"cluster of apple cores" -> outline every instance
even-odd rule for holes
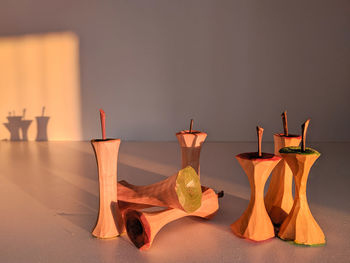
[[[99,171],[100,199],[100,205],[97,223],[92,233],[95,237],[104,238],[111,238],[126,232],[135,246],[142,250],[149,249],[156,235],[162,227],[170,222],[185,216],[196,216],[204,218],[210,218],[215,215],[219,207],[218,202],[218,195],[211,189],[200,185],[200,175],[199,156],[202,145],[206,137],[206,133],[192,130],[194,120],[191,120],[190,129],[182,131],[176,134],[181,147],[182,157],[182,169],[174,175],[154,184],[143,186],[137,186],[124,181],[117,182],[117,164],[120,139],[107,139],[105,133],[105,113],[100,109],[102,133],[102,140],[92,140]],[[263,128],[257,126],[258,144],[258,152],[240,153],[236,157],[248,177],[251,187],[251,197],[248,207],[239,219],[231,225],[232,232],[240,237],[256,241],[262,241],[275,237],[273,224],[279,226],[278,236],[282,239],[305,245],[321,245],[325,243],[325,238],[321,229],[311,214],[306,198],[306,185],[308,174],[312,165],[320,155],[317,151],[305,146],[306,133],[309,123],[308,119],[302,126],[302,136],[288,134],[287,115],[285,111],[282,115],[284,134],[274,134],[275,154],[263,153],[261,148]],[[264,199],[264,186],[271,172],[271,180],[268,191]],[[150,212],[143,209],[156,206],[166,208],[155,212]],[[295,181],[296,195],[294,200],[292,194],[292,184],[293,176]],[[298,147],[301,140],[302,146]]]
[[[258,144],[258,152],[253,152],[238,154],[236,157],[238,161],[247,175],[251,186],[251,198],[247,208],[240,218],[231,225],[231,229],[237,236],[255,241],[263,241],[275,237],[275,233],[273,224],[279,228],[277,235],[281,239],[303,245],[312,246],[325,244],[325,237],[323,232],[312,215],[307,202],[306,193],[306,187],[308,175],[312,165],[321,154],[315,150],[306,147],[305,143],[307,130],[310,120],[302,124],[302,136],[288,134],[287,115],[285,111],[282,115],[284,130],[284,134],[274,134],[275,154],[266,153],[262,153],[261,148],[261,144],[263,132],[263,128],[257,126]],[[271,172],[272,176],[268,191],[264,199],[264,186]],[[292,184],[293,176],[295,183],[295,197],[293,201],[292,193]],[[299,148],[300,139],[302,144]]]
[[[141,250],[149,249],[156,235],[163,226],[177,219],[188,216],[195,216],[208,219],[214,216],[219,208],[218,199],[223,193],[216,194],[212,188],[201,186],[200,181],[199,152],[206,137],[206,133],[192,130],[194,120],[191,120],[190,129],[176,134],[180,144],[182,153],[182,169],[172,176],[153,184],[141,186],[133,185],[125,181],[117,181],[117,167],[120,139],[106,139],[104,110],[100,110],[102,139],[91,140],[97,162],[99,179],[99,212],[96,224],[92,232],[93,236],[100,238],[112,238],[126,232],[134,245]],[[165,209],[151,212],[143,210],[150,207],[161,207]]]

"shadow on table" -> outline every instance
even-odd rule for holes
[[[7,159],[0,160],[1,165],[7,165],[7,172],[2,175],[7,178],[18,186],[21,190],[25,192],[57,215],[67,220],[90,233],[95,225],[97,219],[99,206],[99,192],[97,167],[92,150],[89,154],[86,147],[86,154],[81,152],[57,143],[56,145],[46,144],[23,144],[22,147],[9,147],[8,152],[9,160],[16,160],[16,165],[9,163]],[[217,214],[209,223],[221,226],[229,231],[229,225],[239,218],[248,204],[248,201],[230,194],[226,193],[224,197],[219,199],[220,208]],[[118,180],[125,180],[132,184],[139,185],[150,184],[165,179],[165,176],[160,174],[121,163],[118,163]],[[23,165],[26,165],[26,172],[25,177],[23,174]]]
[[[79,152],[79,158],[78,165],[75,165],[73,161],[69,164],[68,160],[73,156],[65,156],[66,163],[56,159],[55,153],[51,153],[50,149],[44,145],[32,148],[27,144],[23,144],[20,150],[17,148],[9,147],[9,156],[16,156],[16,165],[7,162],[5,159],[0,161],[0,165],[8,165],[7,172],[1,174],[15,184],[24,192],[32,197],[51,211],[90,233],[95,225],[98,214],[99,204],[98,174],[95,159],[90,165],[86,165],[86,160],[93,161],[93,153],[82,156]],[[119,163],[118,173],[124,175],[121,178],[140,185],[164,179],[164,176]],[[22,161],[27,166],[25,176],[23,173]],[[37,154],[31,155],[34,148]],[[41,158],[43,154],[48,158]],[[57,154],[63,154],[59,151]],[[63,153],[65,148],[62,148]],[[28,161],[28,155],[30,160]]]
[[[211,219],[207,221],[197,217],[191,217],[195,220],[207,222],[209,224],[217,226],[221,229],[226,232],[231,232],[230,225],[238,219],[243,213],[248,206],[249,200],[244,199],[230,194],[225,193],[224,197],[219,199],[219,209],[216,215]]]
[[[97,221],[99,205],[98,188],[96,188],[96,195],[91,194],[83,189],[82,187],[77,187],[67,182],[61,182],[62,186],[61,189],[66,193],[63,198],[68,199],[55,209],[62,211],[58,215],[68,220],[75,225],[91,233]],[[165,177],[151,172],[125,165],[121,164],[118,167],[118,174],[124,174],[123,178],[135,184],[141,184],[137,178],[142,177],[148,179],[150,182],[152,179],[161,180]],[[70,211],[69,199],[73,197],[75,202],[79,204],[79,210],[82,211],[78,213],[72,212],[73,213],[65,212],[65,210]],[[97,184],[98,179],[97,170],[95,172],[95,179]]]

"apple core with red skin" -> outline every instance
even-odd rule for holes
[[[250,152],[246,153],[242,153],[235,156],[248,177],[251,189],[251,195],[249,204],[247,208],[240,218],[231,225],[231,229],[236,236],[255,241],[263,241],[274,237],[274,228],[265,207],[264,200],[264,186],[272,170],[282,158],[273,154],[261,152],[261,156],[256,152]]]
[[[198,175],[199,177],[200,175],[200,154],[202,147],[203,144],[207,136],[206,132],[201,132],[196,130],[192,130],[190,133],[190,130],[184,130],[177,133],[176,132],[176,136],[180,145],[181,149],[181,161],[182,159],[181,167],[184,168],[189,165],[190,166],[194,168]]]

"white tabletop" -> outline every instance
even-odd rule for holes
[[[325,247],[302,247],[289,244],[276,238],[262,243],[253,243],[234,236],[229,227],[243,212],[248,204],[250,193],[248,179],[233,156],[239,153],[257,150],[255,143],[205,143],[202,150],[201,161],[201,183],[217,190],[225,190],[225,196],[220,201],[220,209],[216,217],[209,221],[193,218],[184,218],[168,224],[158,234],[150,250],[145,252],[138,251],[125,235],[111,240],[100,240],[92,237],[91,232],[97,217],[98,205],[98,180],[95,159],[89,142],[0,142],[0,262],[85,262],[280,262],[349,262],[350,258],[350,174],[349,170],[350,150],[350,143],[314,143],[309,145],[323,153],[312,169],[308,180],[308,199],[311,211],[326,235],[327,243]],[[122,142],[120,150],[118,169],[118,179],[123,179],[135,184],[147,184],[155,182],[173,174],[180,168],[180,150],[177,142]],[[273,152],[272,143],[263,143],[263,151]]]

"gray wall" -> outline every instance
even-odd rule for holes
[[[195,127],[208,132],[208,139],[216,141],[246,141],[255,140],[255,126],[260,123],[265,129],[265,140],[272,140],[271,132],[282,131],[280,114],[285,108],[289,111],[290,131],[299,132],[301,123],[307,118],[311,118],[309,138],[315,141],[350,141],[350,135],[350,1],[322,1],[318,0],[302,1],[250,1],[186,0],[172,1],[160,0],[118,1],[64,0],[56,1],[0,0],[0,36],[63,31],[74,31],[80,38],[82,125],[85,139],[100,136],[97,108],[103,107],[108,115],[108,137],[119,137],[130,140],[175,140],[174,132],[187,127],[191,117],[195,118]]]

